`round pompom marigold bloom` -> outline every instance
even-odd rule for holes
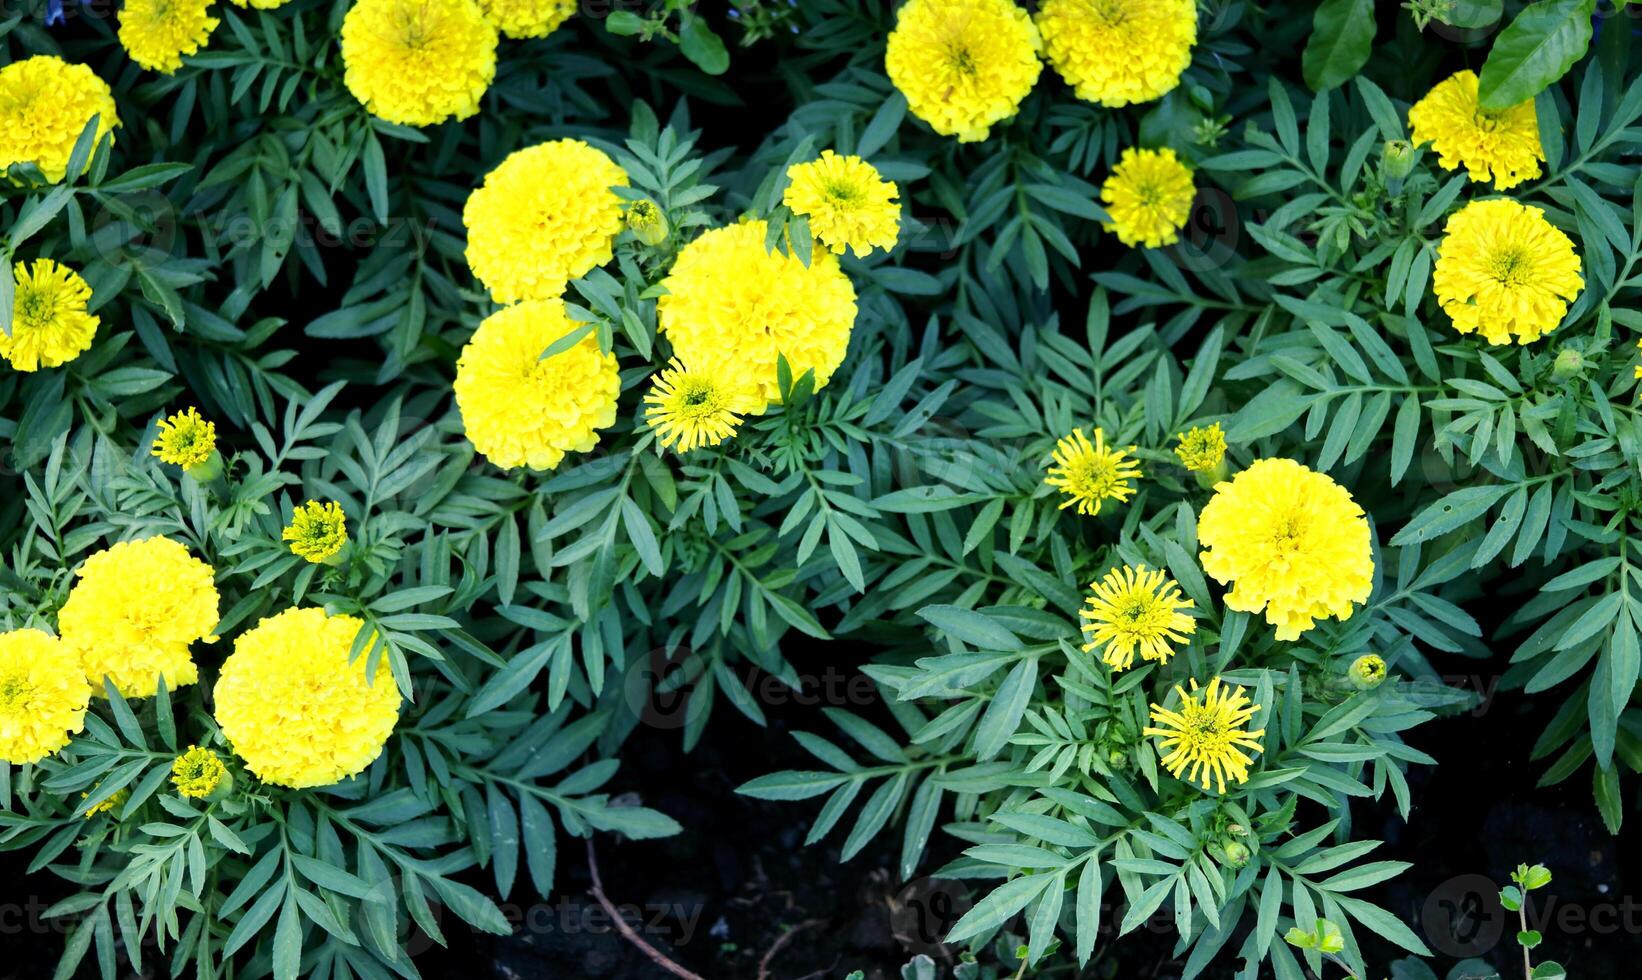
[[[763,408],[755,393],[741,386],[736,378],[725,379],[686,369],[675,357],[668,367],[655,376],[651,390],[644,397],[647,425],[655,432],[663,448],[674,448],[682,454],[701,446],[714,446],[733,436],[742,420],[742,415]]]
[[[790,181],[782,201],[794,214],[806,216],[812,233],[836,254],[843,254],[847,246],[858,257],[866,257],[876,248],[893,249],[899,233],[900,204],[896,202],[898,191],[894,183],[883,179],[875,167],[856,156],[839,156],[829,148],[815,161],[793,165],[786,173]]]
[[[67,745],[72,734],[82,731],[91,692],[77,658],[59,639],[34,628],[0,633],[0,760],[15,765],[33,764]]]
[[[1411,107],[1408,114],[1413,144],[1430,143],[1445,170],[1465,168],[1471,182],[1493,181],[1495,188],[1503,190],[1539,176],[1544,155],[1540,140],[1535,105],[1531,99],[1500,111],[1481,110],[1478,99],[1479,79],[1475,73],[1465,69],[1437,84],[1430,92]]]
[[[236,639],[234,652],[224,663],[214,690],[214,716],[228,741],[249,770],[264,782],[297,789],[329,785],[362,772],[380,753],[397,720],[401,696],[386,663],[368,680],[366,654],[349,661],[353,643],[364,623],[351,616],[331,616],[319,608],[292,608],[266,619]]]
[[[16,163],[34,162],[49,182],[61,182],[77,140],[94,115],[98,118],[97,139],[101,139],[119,124],[111,88],[86,65],[68,63],[54,56],[38,55],[0,67],[0,172]]]
[[[179,795],[189,798],[204,799],[222,794],[232,783],[232,777],[219,755],[211,750],[192,745],[173,761],[171,780]]]
[[[126,0],[119,16],[118,38],[132,60],[145,69],[171,74],[181,67],[183,56],[195,54],[206,42],[220,21],[208,13],[213,0]]]
[[[100,321],[99,317],[87,312],[87,304],[92,295],[90,287],[77,272],[50,259],[39,258],[30,266],[19,261],[14,268],[15,288],[11,332],[9,336],[0,330],[0,355],[16,370],[26,372],[61,366],[90,348]]]
[[[347,543],[346,519],[340,504],[335,501],[320,502],[310,500],[295,508],[291,522],[283,531],[282,538],[289,543],[291,552],[313,563],[324,563],[339,553]]]
[[[469,266],[498,303],[560,298],[568,282],[611,260],[613,241],[624,225],[623,202],[610,188],[628,185],[628,175],[603,152],[579,140],[567,139],[543,143],[513,152],[469,196],[462,214],[468,237],[466,256]]]
[[[368,111],[387,122],[420,127],[436,124],[451,118],[465,119],[477,113],[480,100],[495,76],[498,31],[485,18],[475,0],[358,0],[346,13],[340,33],[345,86]]]
[[[1433,273],[1433,288],[1439,303],[1460,333],[1481,332],[1490,344],[1530,343],[1555,329],[1583,287],[1579,258],[1569,237],[1546,220],[1542,209],[1503,198],[1472,202],[1448,217]]]
[[[1253,755],[1263,752],[1264,728],[1250,732],[1246,727],[1258,709],[1247,697],[1241,685],[1228,692],[1217,677],[1211,680],[1200,696],[1197,681],[1192,679],[1190,693],[1177,685],[1174,690],[1181,703],[1177,711],[1153,703],[1149,714],[1154,726],[1143,729],[1144,735],[1158,736],[1161,765],[1177,778],[1224,794],[1227,778],[1238,784],[1247,782]]]
[[[1101,189],[1101,198],[1111,219],[1107,225],[1125,245],[1155,247],[1170,245],[1178,241],[1178,233],[1189,217],[1195,192],[1191,170],[1168,148],[1159,150],[1126,148]]]
[[[767,227],[764,221],[748,221],[704,233],[682,249],[664,285],[668,292],[657,301],[659,324],[680,361],[697,370],[757,392],[757,410],[779,399],[778,360],[784,355],[795,378],[813,369],[817,388],[824,386],[844,359],[857,310],[855,290],[831,253],[813,254],[807,267],[798,258],[765,248]]]
[[[78,578],[58,616],[59,629],[64,644],[77,656],[94,693],[103,694],[103,679],[107,676],[124,698],[154,696],[162,675],[170,691],[197,682],[198,676],[189,648],[195,640],[215,641],[212,632],[219,619],[218,595],[211,566],[191,556],[183,544],[159,536],[119,543],[88,557],[77,572]]]
[[[576,10],[576,0],[479,0],[479,4],[487,20],[509,38],[521,38],[544,37],[560,27]]]
[[[1107,446],[1102,429],[1096,427],[1092,444],[1080,428],[1057,441],[1045,483],[1060,490],[1066,498],[1060,505],[1060,510],[1075,506],[1078,513],[1089,516],[1099,515],[1105,499],[1123,503],[1134,494],[1133,481],[1141,476],[1138,465],[1123,449]]]
[[[598,430],[614,424],[620,383],[616,358],[601,351],[592,332],[573,345],[547,358],[541,357],[552,344],[581,326],[567,316],[561,300],[531,300],[501,310],[484,319],[458,359],[454,393],[467,436],[479,452],[497,466],[508,469],[524,466],[539,470],[556,467],[568,451],[590,451],[598,441]]]
[[[1010,0],[909,0],[898,12],[896,26],[887,37],[886,68],[889,78],[906,97],[910,111],[940,134],[957,137],[962,143],[986,139],[993,124],[1015,115],[1041,73],[1040,38],[1028,14]]]
[[[1195,0],[1045,0],[1036,17],[1049,64],[1071,85],[1079,98],[1111,108],[1156,100],[1176,87],[1189,64],[1198,29]]]
[[[209,460],[215,450],[215,423],[203,418],[194,407],[189,407],[158,422],[156,437],[151,448],[151,454],[163,462],[191,469],[201,466]]]
[[[1367,603],[1372,587],[1373,563],[1370,529],[1363,512],[1346,489],[1327,476],[1287,458],[1260,459],[1229,481],[1220,483],[1198,519],[1198,538],[1205,549],[1199,554],[1205,571],[1219,583],[1233,586],[1223,597],[1227,608],[1250,613],[1264,613],[1280,640],[1295,640],[1319,618],[1349,619],[1355,603]]]
[[[1195,630],[1194,618],[1182,611],[1193,608],[1193,601],[1183,598],[1177,583],[1161,571],[1125,565],[1108,573],[1102,580],[1091,585],[1092,593],[1081,610],[1082,630],[1087,641],[1081,648],[1089,654],[1101,650],[1103,661],[1115,671],[1125,670],[1133,664],[1137,651],[1144,660],[1167,663],[1174,653],[1174,645],[1185,641]]]

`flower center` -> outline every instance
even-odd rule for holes
[[[51,324],[57,313],[55,297],[39,289],[31,289],[19,293],[17,298],[20,314],[19,318],[24,325],[32,329],[41,329]]]
[[[1118,27],[1127,20],[1127,9],[1123,0],[1093,0],[1093,14],[1106,25],[1110,27]]]
[[[0,680],[0,709],[14,709],[25,706],[33,694],[34,687],[21,677],[11,676]]]
[[[1488,268],[1490,276],[1502,285],[1517,286],[1526,283],[1531,263],[1531,257],[1520,247],[1506,247],[1496,251],[1489,257]]]

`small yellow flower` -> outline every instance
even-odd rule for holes
[[[1103,430],[1096,427],[1092,444],[1080,428],[1058,440],[1045,483],[1062,491],[1066,498],[1060,505],[1061,509],[1074,506],[1079,514],[1091,516],[1098,515],[1105,500],[1124,502],[1135,493],[1132,481],[1140,477],[1139,465],[1126,454],[1134,449],[1107,448]]]
[[[94,115],[98,118],[97,139],[106,135],[119,124],[111,88],[86,65],[69,63],[50,55],[40,55],[19,60],[0,68],[0,173],[15,163],[34,162],[48,182],[61,182],[78,137]]]
[[[111,812],[124,805],[131,795],[128,788],[122,788],[110,796],[89,807],[83,817],[88,820],[97,815]],[[90,793],[80,793],[81,799],[89,799]]]
[[[1212,787],[1224,794],[1227,777],[1239,784],[1247,782],[1252,755],[1261,753],[1264,729],[1248,731],[1245,727],[1258,709],[1250,702],[1240,685],[1228,694],[1217,676],[1209,682],[1199,699],[1196,679],[1191,680],[1191,694],[1177,685],[1174,690],[1181,703],[1179,710],[1171,710],[1154,703],[1149,711],[1154,727],[1145,728],[1143,734],[1159,736],[1159,751],[1163,767],[1177,778],[1190,782],[1198,782],[1206,792]]]
[[[1361,690],[1368,690],[1379,686],[1387,677],[1387,666],[1383,658],[1376,654],[1365,654],[1355,659],[1348,671],[1349,677],[1354,686]]]
[[[37,629],[21,629],[0,633],[0,761],[18,766],[37,762],[67,745],[72,735],[82,731],[91,692],[80,664],[73,651],[55,637]]]
[[[50,259],[38,258],[31,268],[22,262],[16,263],[13,314],[10,336],[0,330],[0,355],[17,371],[32,372],[42,367],[53,368],[73,360],[90,347],[101,319],[86,310],[92,295],[90,287],[78,273]]]
[[[1081,647],[1085,653],[1103,650],[1102,660],[1115,671],[1125,670],[1133,664],[1137,650],[1144,660],[1167,663],[1174,653],[1174,644],[1184,642],[1195,630],[1194,618],[1180,611],[1193,608],[1193,602],[1182,597],[1178,584],[1161,571],[1125,565],[1107,573],[1103,580],[1090,586],[1093,591],[1080,611],[1083,633],[1088,641]]]
[[[1175,450],[1177,456],[1188,470],[1194,472],[1211,471],[1223,463],[1227,447],[1223,431],[1219,423],[1214,423],[1207,427],[1196,427],[1178,435],[1179,443]]]
[[[892,249],[898,237],[900,206],[896,201],[898,191],[894,183],[883,179],[873,166],[857,156],[840,157],[831,149],[823,151],[819,160],[794,165],[786,171],[790,182],[782,201],[794,214],[807,216],[811,232],[836,254],[843,254],[847,246],[857,257],[866,257],[876,248]]]
[[[181,67],[183,56],[195,54],[207,41],[219,20],[208,13],[213,0],[126,0],[119,16],[118,38],[132,60],[144,68],[171,75]]]
[[[624,219],[627,227],[641,243],[653,247],[659,245],[667,239],[670,233],[670,225],[664,212],[654,201],[647,198],[632,202],[628,205]]]
[[[1101,198],[1111,219],[1107,225],[1126,246],[1140,245],[1153,248],[1174,244],[1189,216],[1195,192],[1191,170],[1168,147],[1158,150],[1127,148],[1101,188]]]
[[[652,388],[644,397],[647,424],[656,433],[663,447],[674,448],[683,454],[699,446],[713,446],[733,436],[744,414],[760,408],[755,394],[731,380],[721,379],[705,373],[687,370],[676,358],[655,377]]]
[[[1492,344],[1529,344],[1555,329],[1584,286],[1579,258],[1569,237],[1546,220],[1542,209],[1503,198],[1474,201],[1448,217],[1432,275],[1433,292],[1460,334],[1479,332]]]
[[[993,124],[1014,116],[1041,74],[1040,37],[1028,14],[1010,0],[909,0],[897,13],[896,27],[888,35],[885,54],[885,69],[892,83],[905,95],[910,111],[941,135],[956,136],[961,143],[986,139]]]
[[[1430,143],[1438,155],[1441,166],[1451,171],[1463,166],[1472,182],[1493,181],[1495,189],[1503,190],[1539,176],[1543,154],[1533,99],[1499,111],[1481,110],[1478,98],[1479,79],[1475,73],[1466,69],[1440,82],[1408,111],[1414,144]]]
[[[191,469],[201,466],[207,462],[215,451],[215,424],[204,419],[195,408],[189,407],[157,423],[158,433],[152,445],[151,453],[163,462]]]
[[[346,519],[340,504],[335,501],[322,502],[310,500],[295,509],[291,522],[284,530],[282,538],[287,541],[292,552],[312,563],[324,563],[338,554],[347,543]]]
[[[221,796],[232,783],[232,777],[219,755],[211,750],[192,745],[173,761],[171,780],[180,796],[201,799]]]
[[[1197,37],[1197,13],[1195,0],[1044,0],[1036,17],[1050,65],[1073,86],[1078,97],[1110,108],[1152,101],[1174,89],[1191,60],[1191,51]]]

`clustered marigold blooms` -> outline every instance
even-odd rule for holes
[[[220,21],[209,13],[212,0],[127,0],[119,13],[118,38],[132,60],[144,68],[170,75],[182,67],[182,57],[198,53]]]
[[[214,716],[229,743],[251,772],[264,782],[296,789],[330,785],[361,772],[377,758],[397,721],[401,695],[385,662],[370,679],[366,654],[349,659],[363,622],[348,615],[331,616],[320,608],[293,608],[263,619],[236,640],[233,654],[225,660],[213,692]]]
[[[544,358],[543,354],[560,339],[583,326],[570,319],[561,300],[530,300],[498,311],[483,320],[459,356],[454,391],[466,434],[477,450],[497,466],[507,469],[525,466],[538,470],[556,468],[567,452],[588,452],[598,443],[598,431],[614,424],[620,383],[616,358],[601,351],[592,331],[566,349]]]
[[[1433,292],[1460,334],[1480,332],[1490,344],[1531,343],[1555,329],[1584,285],[1579,258],[1569,237],[1547,221],[1541,208],[1504,198],[1472,201],[1447,219],[1432,276]]]
[[[1200,555],[1204,571],[1218,582],[1232,587],[1223,595],[1227,608],[1250,613],[1264,612],[1279,640],[1295,640],[1321,618],[1349,619],[1356,604],[1367,603],[1372,587],[1373,564],[1371,534],[1364,512],[1344,487],[1292,459],[1273,458],[1258,460],[1229,481],[1220,483],[1198,517],[1198,538],[1204,549]]]
[[[1446,78],[1410,108],[1408,116],[1413,144],[1429,143],[1436,152],[1441,166],[1451,171],[1464,166],[1472,182],[1491,182],[1501,191],[1539,176],[1544,158],[1533,99],[1499,111],[1483,110],[1479,103],[1479,77],[1467,69]]]
[[[39,258],[30,266],[19,261],[14,270],[15,285],[11,331],[9,335],[0,330],[0,355],[17,371],[28,372],[60,366],[72,360],[90,348],[100,322],[99,316],[86,312],[92,289],[77,272],[50,259]]]
[[[213,631],[219,620],[219,600],[212,567],[189,554],[187,547],[162,535],[143,539],[119,542],[88,557],[76,572],[78,578],[58,616],[58,626],[64,645],[78,657],[85,677],[97,694],[102,694],[105,675],[124,698],[154,696],[162,676],[169,690],[196,683],[199,677],[189,647],[196,640],[215,641]]]
[[[962,142],[985,140],[993,124],[1014,116],[1041,74],[1041,39],[1028,14],[1010,0],[910,0],[898,10],[896,25],[887,38],[885,64],[890,81],[905,95],[910,111],[942,135],[955,136]]]
[[[1101,189],[1101,198],[1110,217],[1106,225],[1125,245],[1157,248],[1178,242],[1178,233],[1189,218],[1195,189],[1191,170],[1168,147],[1159,150],[1126,148]]]
[[[1073,88],[1079,98],[1111,108],[1156,100],[1176,87],[1189,63],[1197,35],[1196,0],[1044,0],[1036,17],[1048,62]]]
[[[498,28],[504,36],[517,39],[546,36],[559,27],[575,13],[577,5],[576,0],[479,0],[479,4],[487,20]]]
[[[49,182],[62,181],[75,144],[93,117],[98,118],[96,136],[100,140],[120,124],[110,86],[85,65],[70,63],[51,55],[37,55],[0,67],[0,172],[17,163],[33,162]]]
[[[858,156],[840,156],[830,149],[823,151],[819,159],[791,166],[786,172],[790,182],[784,193],[783,203],[795,214],[806,216],[811,233],[836,254],[843,254],[848,247],[856,257],[866,257],[876,248],[893,249],[899,234],[900,204],[896,202],[898,191],[894,183],[883,179],[876,168]]]
[[[578,139],[562,139],[516,150],[486,176],[482,185],[471,192],[462,212],[467,234],[466,257],[470,268],[498,303],[560,298],[568,282],[611,260],[614,240],[624,226],[624,203],[610,188],[628,185],[628,175],[603,152]]]
[[[357,0],[344,17],[340,34],[345,86],[368,111],[387,122],[418,127],[473,116],[495,75],[498,34],[474,0]]]
[[[91,691],[76,655],[57,638],[37,629],[21,629],[0,633],[0,761],[19,766],[37,762],[67,745],[72,735],[82,731]]]
[[[824,386],[845,358],[857,310],[855,289],[829,252],[814,254],[807,266],[796,257],[766,248],[767,224],[763,221],[746,221],[704,233],[681,250],[664,285],[667,291],[657,302],[659,325],[678,358],[692,370],[706,372],[731,384],[758,392],[758,410],[779,399],[778,360],[784,355],[795,378],[813,369],[817,387]]]

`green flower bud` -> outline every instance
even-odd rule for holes
[[[1235,840],[1224,842],[1222,846],[1226,864],[1231,867],[1238,868],[1244,867],[1251,858],[1251,853],[1248,847],[1240,842]]]
[[[666,217],[661,208],[653,201],[647,198],[630,203],[626,213],[626,224],[638,240],[647,246],[654,247],[664,242],[669,235],[670,227]]]
[[[1412,172],[1415,156],[1414,147],[1406,140],[1388,140],[1383,143],[1380,164],[1381,175],[1389,187],[1394,184],[1398,185]]]
[[[1387,677],[1387,667],[1383,658],[1375,654],[1365,654],[1354,661],[1349,669],[1348,674],[1353,685],[1360,690],[1368,690],[1378,687]]]
[[[1577,378],[1583,374],[1585,364],[1585,360],[1581,351],[1572,347],[1564,347],[1557,354],[1551,380],[1556,383],[1563,383]]]

